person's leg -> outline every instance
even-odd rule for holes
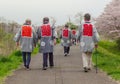
[[[88,70],[87,71],[88,68],[88,63],[87,54],[86,53],[82,53],[83,66],[83,67],[86,73]]]
[[[75,39],[73,39],[73,44],[75,44]]]
[[[88,69],[91,70],[92,64],[92,53],[90,51],[88,54]]]
[[[69,56],[70,47],[71,46],[67,47],[67,53]]]
[[[52,52],[50,53],[49,54],[49,64],[51,68],[52,66],[53,68],[54,64],[53,58],[54,60],[53,56],[53,52]]]
[[[64,46],[64,56],[67,56],[67,48],[68,47]]]
[[[43,53],[43,70],[46,70],[48,65],[47,65],[48,53]]]
[[[25,68],[26,66],[26,52],[22,52],[23,61]]]
[[[64,52],[65,55],[65,46],[63,46]]]
[[[75,40],[75,46],[76,44],[76,38]]]
[[[26,62],[26,66],[29,70],[29,67],[31,59],[31,52],[27,52],[27,58]]]

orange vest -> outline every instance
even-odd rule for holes
[[[69,32],[68,29],[63,29],[62,32],[62,36],[64,37],[68,37],[69,36]]]
[[[86,36],[92,36],[93,34],[93,25],[91,24],[84,24],[83,27],[83,35]]]
[[[51,28],[49,24],[45,25],[43,24],[41,27],[41,33],[42,37],[47,37],[52,36],[52,32]]]
[[[22,37],[32,37],[32,27],[28,25],[24,25],[23,27],[22,25],[22,32],[21,30]]]

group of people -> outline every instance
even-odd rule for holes
[[[48,66],[48,57],[49,59],[49,64],[50,68],[54,67],[54,65],[53,46],[56,45],[56,41],[57,35],[55,30],[55,26],[53,24],[52,27],[49,23],[49,19],[50,18],[47,17],[43,18],[43,24],[39,27],[38,28],[36,33],[35,29],[31,26],[31,20],[29,19],[26,20],[24,24],[25,25],[22,25],[18,32],[16,34],[14,38],[14,40],[15,40],[18,47],[19,43],[20,43],[23,59],[24,65],[27,70],[30,70],[29,66],[30,64],[31,58],[31,54],[33,50],[33,49],[36,45],[36,44],[40,39],[40,51],[43,55],[43,70],[47,70]],[[73,40],[79,42],[80,42],[80,48],[82,52],[83,66],[85,72],[89,72],[87,71],[91,70],[92,65],[91,62],[91,56],[94,48],[97,48],[97,44],[99,40],[99,36],[97,31],[96,29],[90,21],[91,17],[89,13],[86,13],[84,16],[84,21],[85,21],[78,29],[77,34],[75,30],[74,31],[70,30],[69,25],[65,24],[64,28],[60,31],[61,46],[62,45],[64,49],[64,56],[65,56],[69,55],[70,49],[71,44],[72,46],[72,42]]]

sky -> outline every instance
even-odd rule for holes
[[[48,18],[54,17],[56,21],[56,25],[62,25],[66,23],[69,19],[70,16],[72,22],[75,22],[75,15],[80,12],[85,13],[90,13],[93,17],[97,17],[103,12],[105,7],[108,3],[112,1],[113,0],[0,0],[0,17],[3,17],[8,20],[14,21],[20,24],[23,24],[25,20],[26,19],[28,18],[32,20],[32,23],[38,25],[42,23],[43,16],[44,17],[50,17]]]

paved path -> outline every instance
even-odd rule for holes
[[[55,48],[54,59],[55,63],[55,67],[51,69],[49,67],[46,71],[42,70],[42,55],[40,54],[32,58],[31,65],[31,69],[30,71],[26,71],[23,67],[20,69],[14,72],[13,76],[8,77],[6,81],[5,80],[5,84],[118,84],[113,81],[107,76],[101,72],[99,70],[97,75],[95,72],[95,69],[87,73],[84,72],[82,66],[81,54],[79,50],[79,47],[73,46],[71,48],[70,56],[64,57],[63,54],[63,50],[61,46],[59,45],[58,44]]]

